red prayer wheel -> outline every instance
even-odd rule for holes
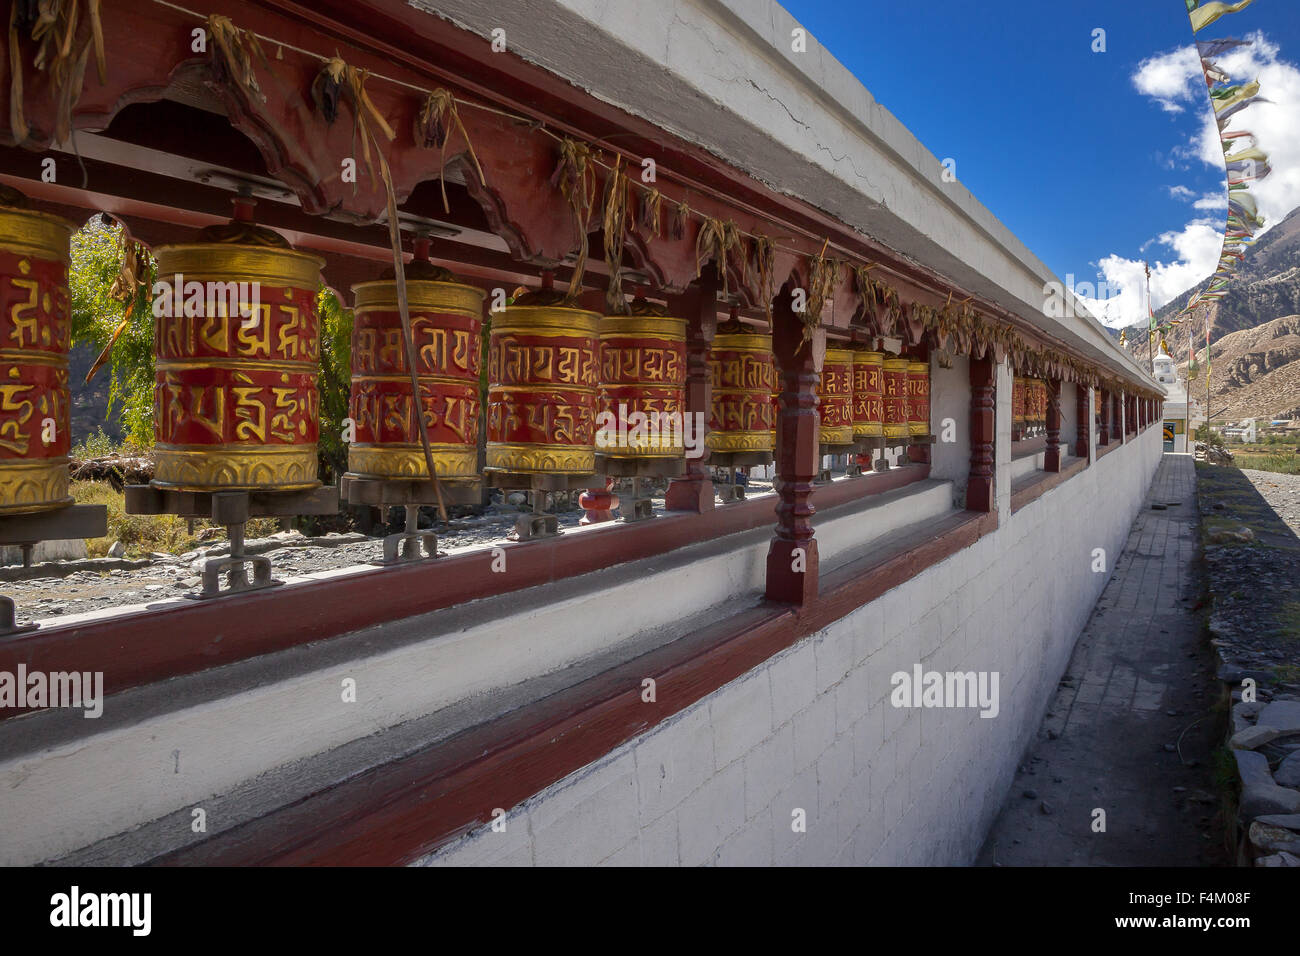
[[[599,384],[598,361],[600,314],[567,305],[558,290],[544,289],[523,294],[493,319],[490,339],[487,438],[487,469],[519,474],[591,474],[595,467],[595,434]]]
[[[439,480],[472,483],[479,482],[477,443],[481,404],[479,390],[483,290],[462,283],[450,272],[427,259],[427,241],[418,241],[415,259],[405,267],[406,286],[419,395],[414,402],[393,269],[387,270],[385,278],[352,286],[355,306],[351,345],[351,386],[349,414],[355,425],[355,437],[348,450],[349,475],[359,478],[420,480],[429,476],[415,408],[424,415],[433,463]]]
[[[1018,376],[1013,379],[1012,400],[1013,438],[1017,440],[1023,435],[1027,426],[1027,411],[1028,397],[1027,380]]]
[[[909,434],[914,437],[922,437],[930,435],[930,367],[928,361],[914,361],[909,363],[907,373],[908,395],[908,414]]]
[[[738,322],[728,322],[719,327],[709,354],[712,389],[711,415],[706,443],[711,452],[760,452],[773,450],[775,422],[773,395],[775,388],[774,363],[770,333],[761,332]]]
[[[853,438],[882,437],[884,433],[883,388],[883,353],[863,350],[853,352]]]
[[[849,349],[826,348],[818,384],[819,434],[819,443],[825,445],[846,445],[853,443],[853,354]]]
[[[250,202],[238,202],[233,222],[203,230],[197,243],[160,247],[156,252],[159,282],[155,286],[155,486],[192,491],[285,491],[317,487],[319,328],[317,305],[322,259],[293,250],[280,234],[252,223]]]
[[[68,286],[69,246],[73,224],[53,215],[29,209],[25,195],[0,186],[0,359],[3,363],[4,379],[0,392],[0,514],[27,514],[56,509],[72,503],[68,490],[68,454],[70,446],[70,411],[68,360],[70,337],[70,303]]]
[[[908,384],[907,377],[909,362],[906,358],[890,357],[883,361],[883,432],[886,439],[897,440],[904,440],[909,437],[910,431],[908,420]]]
[[[631,315],[607,315],[600,321],[600,401],[596,437],[597,451],[611,458],[679,458],[685,454],[683,425],[686,371],[686,320],[669,316],[665,308],[639,297],[631,303]]]

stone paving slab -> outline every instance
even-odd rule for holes
[[[1212,752],[1222,738],[1223,717],[1214,713],[1214,660],[1202,630],[1195,473],[1191,456],[1166,454],[1107,585],[1076,645],[1068,668],[977,861],[981,865],[1206,866],[1228,863],[1218,795],[1215,790]]]

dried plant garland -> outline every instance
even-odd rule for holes
[[[629,184],[619,156],[606,181],[602,227],[605,257],[608,273],[608,281],[605,298],[607,314],[618,315],[628,314],[628,306],[623,292],[622,261],[625,242]]]
[[[453,129],[459,131],[464,141],[481,183],[486,186],[484,174],[468,132],[459,115],[454,95],[443,87],[428,93],[414,122],[414,139],[417,145],[427,148],[438,148],[440,152],[439,178],[444,211],[449,214],[449,206],[445,185],[445,158],[446,146]]]
[[[566,137],[561,142],[559,160],[551,178],[551,184],[558,189],[569,204],[579,236],[580,248],[565,300],[571,302],[576,301],[581,292],[582,282],[589,254],[587,228],[594,200],[595,178],[590,147],[585,143]]]

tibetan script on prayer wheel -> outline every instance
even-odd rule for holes
[[[561,295],[552,289],[526,293],[493,318],[490,341],[487,437],[487,468],[517,474],[591,474],[595,467],[595,436],[599,381],[598,358],[600,314],[561,304]]]
[[[429,476],[415,410],[424,415],[436,477],[443,480],[479,481],[477,446],[481,404],[479,391],[483,290],[457,282],[453,274],[435,265],[419,252],[406,269],[406,286],[419,393],[418,403],[413,401],[395,280],[390,278],[354,285],[355,313],[351,343],[351,388],[349,414],[355,424],[355,439],[348,448],[349,474],[362,478],[418,480]]]
[[[883,362],[883,384],[884,436],[888,439],[900,440],[908,437],[910,433],[908,421],[908,384],[907,375],[909,362],[906,358],[890,357]]]
[[[818,385],[819,443],[825,445],[840,445],[851,444],[853,440],[853,353],[846,349],[828,348],[825,352]]]
[[[70,337],[70,310],[68,285],[69,245],[73,225],[57,217],[27,208],[26,196],[0,186],[0,371],[0,514],[22,514],[50,510],[72,504],[68,491],[68,454],[70,446],[70,412],[68,360]]]
[[[234,222],[204,230],[198,243],[161,247],[157,250],[158,278],[154,291],[156,387],[154,397],[156,452],[155,486],[192,491],[287,491],[317,487],[319,328],[317,304],[322,259],[292,250],[279,234],[251,223],[251,206],[239,206]]]
[[[907,374],[908,394],[908,414],[909,434],[915,438],[930,435],[930,369],[928,361],[909,362]]]
[[[776,420],[773,399],[775,388],[774,362],[770,334],[756,330],[737,321],[728,321],[719,327],[709,354],[709,365],[712,382],[711,416],[706,444],[712,452],[752,452],[771,451]]]
[[[682,457],[685,453],[683,421],[686,372],[686,320],[669,316],[664,308],[639,297],[631,305],[631,315],[607,315],[600,321],[600,425],[597,435],[597,450],[611,458]]]
[[[883,384],[883,370],[884,354],[877,352],[863,350],[853,352],[853,438],[882,437],[884,433]]]

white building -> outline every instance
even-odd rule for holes
[[[1162,340],[1159,354],[1153,359],[1153,371],[1155,379],[1165,391],[1166,397],[1164,404],[1163,423],[1165,450],[1181,453],[1188,452],[1188,434],[1190,430],[1188,391],[1179,378],[1174,361],[1168,353]]]

